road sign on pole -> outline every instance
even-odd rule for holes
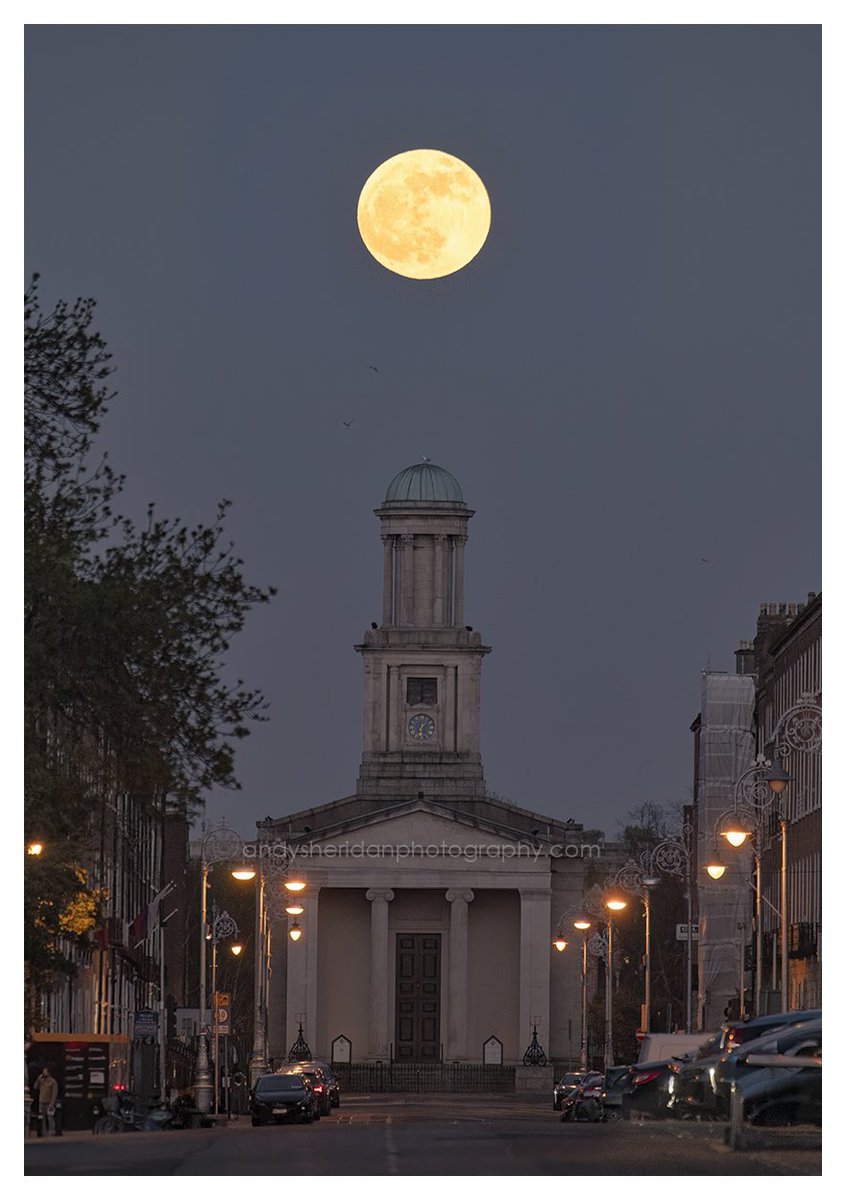
[[[215,992],[212,999],[213,1027],[215,1035],[228,1034],[230,1030],[230,994],[223,992]]]
[[[688,923],[681,923],[676,925],[676,940],[683,941],[688,941]],[[690,927],[690,940],[695,941],[699,939],[699,925],[693,922]]]

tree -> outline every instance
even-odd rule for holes
[[[226,680],[226,652],[253,605],[266,603],[276,590],[248,585],[223,527],[229,502],[222,499],[211,523],[188,528],[177,518],[159,517],[151,504],[142,528],[113,511],[124,482],[103,456],[93,463],[94,440],[115,393],[109,390],[111,359],[103,340],[93,328],[94,301],[59,302],[48,314],[41,310],[36,275],[25,297],[25,829],[48,846],[42,865],[27,872],[27,905],[32,918],[27,956],[32,970],[70,969],[65,944],[86,922],[69,922],[62,914],[86,912],[101,899],[85,878],[101,798],[127,792],[194,813],[209,787],[237,788],[235,748],[253,720],[265,720],[266,704],[260,692]]]

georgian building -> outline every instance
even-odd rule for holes
[[[783,816],[787,819],[787,851],[788,993],[783,1009],[814,1008],[822,1003],[822,785],[820,753],[795,750],[783,756],[783,764],[792,778],[781,799]],[[767,659],[758,675],[756,718],[759,750],[772,758],[775,752],[774,736],[784,717],[809,698],[821,705],[821,670],[822,596],[809,593],[807,604],[794,606],[794,618],[769,647]],[[777,961],[780,943],[777,914],[780,904],[780,870],[781,848],[776,825],[767,831],[762,857],[764,945],[772,982],[780,978]]]
[[[352,1061],[443,1062],[521,1061],[534,1032],[550,1059],[577,1060],[580,1041],[580,951],[554,955],[550,944],[562,915],[579,909],[588,862],[602,854],[602,835],[492,797],[486,789],[480,746],[482,664],[490,648],[467,622],[464,607],[465,551],[471,512],[453,475],[425,461],[397,474],[377,512],[382,543],[382,623],[368,630],[356,648],[363,664],[363,747],[355,793],[331,803],[261,823],[257,846],[292,845],[296,871],[307,882],[299,941],[287,937],[290,922],[276,912],[271,933],[272,973],[266,1017],[269,1056],[283,1058],[302,1031],[313,1055],[329,1059],[342,1043]]]
[[[694,735],[694,817],[699,863],[718,850],[726,869],[720,881],[709,880],[701,869],[697,874],[699,1014],[701,1029],[716,1029],[725,1013],[737,1014],[743,985],[746,1013],[753,1011],[757,962],[754,905],[754,868],[751,847],[728,852],[714,833],[718,820],[734,807],[737,780],[755,764],[757,754],[774,759],[776,731],[783,731],[785,718],[803,702],[809,703],[808,718],[821,706],[821,596],[810,592],[805,603],[763,603],[759,611],[754,640],[740,642],[734,673],[708,671],[703,676],[702,707],[691,728]],[[795,749],[782,761],[792,780],[773,803],[761,828],[761,1010],[773,1012],[821,1005],[821,887],[822,819],[821,762],[818,749]],[[787,900],[788,996],[781,996],[781,843],[778,820],[779,811],[787,821]]]

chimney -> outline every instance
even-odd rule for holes
[[[736,674],[746,676],[756,674],[754,645],[751,641],[745,640],[741,640],[738,648],[735,652],[736,666]]]

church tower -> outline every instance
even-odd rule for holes
[[[390,483],[382,506],[375,511],[380,520],[384,554],[382,626],[369,630],[356,650],[362,655],[364,668],[364,745],[356,793],[360,800],[393,802],[422,797],[443,802],[482,800],[485,789],[479,744],[480,680],[482,656],[489,652],[478,633],[464,623],[464,556],[468,522],[473,513],[466,505],[458,481],[444,469],[426,461],[402,470]]]

